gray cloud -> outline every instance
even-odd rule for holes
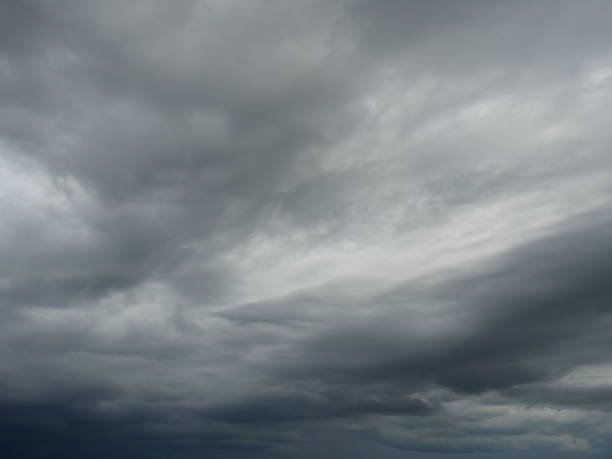
[[[503,457],[604,458],[610,449],[612,372],[610,358],[610,217],[612,169],[608,151],[611,83],[609,2],[596,0],[523,2],[354,0],[281,2],[149,1],[84,3],[71,0],[20,1],[0,5],[0,306],[0,442],[8,457],[289,457],[389,457]]]

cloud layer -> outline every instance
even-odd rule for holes
[[[612,447],[612,332],[612,157],[609,153],[612,87],[612,4],[604,0],[531,2],[350,0],[328,1],[119,1],[97,2],[19,0],[0,4],[0,305],[0,445],[8,458],[152,457],[174,458],[347,457],[534,457],[604,458]]]

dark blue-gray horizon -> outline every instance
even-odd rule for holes
[[[0,459],[209,459],[541,459],[609,459],[612,449],[612,5],[609,0],[104,0],[4,0],[0,10]]]

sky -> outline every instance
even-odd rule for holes
[[[605,0],[105,0],[11,0],[0,2],[0,455],[7,459],[197,459],[373,459],[606,459],[612,450],[612,256],[612,2]]]

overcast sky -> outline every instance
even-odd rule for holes
[[[367,459],[606,459],[612,449],[612,2],[608,0],[129,0],[4,0],[0,6],[0,457],[10,459],[198,459]]]

